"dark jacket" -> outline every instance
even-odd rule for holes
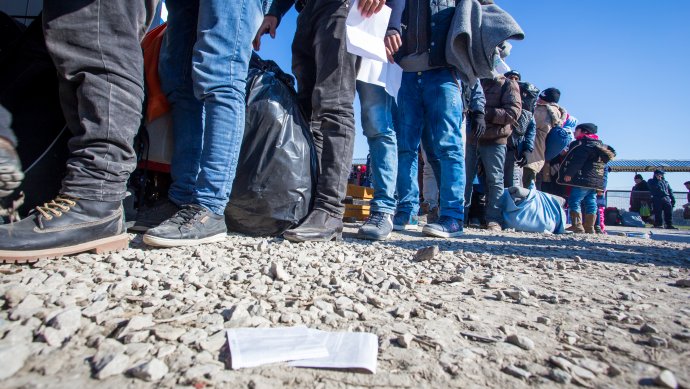
[[[650,193],[653,201],[656,203],[662,202],[668,204],[675,205],[675,198],[672,190],[668,182],[663,177],[661,180],[657,180],[655,176],[654,178],[648,180],[648,184]]]
[[[605,145],[599,140],[595,140],[587,138],[574,141],[570,144],[568,152],[564,158],[559,170],[557,182],[562,185],[600,190],[605,190],[604,176],[607,163],[615,158],[616,154],[614,149],[609,146]],[[562,180],[566,176],[570,176],[572,181],[568,182]]]
[[[639,212],[642,205],[645,203],[649,204],[651,201],[651,197],[648,186],[647,182],[643,180],[632,188],[630,198],[630,212]]]
[[[536,136],[536,122],[532,113],[526,109],[522,109],[521,114],[517,122],[513,127],[513,131],[511,135],[508,139],[508,149],[514,151],[516,156],[519,157],[524,152],[530,152],[534,150],[534,144]]]
[[[406,4],[413,1],[418,1],[429,7],[429,19],[425,26],[416,26],[416,15],[409,11],[410,7],[406,5],[405,9],[402,13],[401,23],[402,33],[401,32],[402,45],[394,57],[397,63],[404,57],[408,55],[415,54],[416,48],[414,44],[417,40],[416,32],[417,28],[424,29],[428,38],[429,65],[433,67],[445,67],[449,66],[445,58],[446,42],[448,33],[455,11],[456,0],[407,0]]]
[[[507,138],[511,135],[513,126],[516,124],[521,112],[521,101],[519,87],[517,83],[502,76],[491,79],[482,79],[481,82],[486,101],[485,111],[486,131],[479,140],[479,145],[486,144],[507,144]],[[477,144],[477,140],[474,136],[473,132],[468,133],[468,141],[473,144]]]
[[[294,4],[296,9],[299,13],[302,9],[302,5],[314,0],[307,0],[296,4],[295,0],[274,0],[271,5],[267,13],[268,16],[275,16],[278,20],[279,25],[283,17]],[[405,4],[405,0],[387,0],[386,5],[392,9],[391,16],[389,20],[388,29],[393,29],[402,34],[400,24],[401,18]]]

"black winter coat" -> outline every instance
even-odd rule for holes
[[[572,142],[569,146],[569,150],[562,163],[559,170],[557,182],[562,185],[600,190],[605,190],[605,181],[604,176],[606,164],[615,158],[616,154],[614,149],[609,146],[605,145],[599,140],[595,140],[587,138],[585,138]],[[566,183],[563,179],[566,176],[571,176],[571,181]]]

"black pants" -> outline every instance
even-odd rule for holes
[[[670,202],[667,202],[663,200],[656,200],[653,202],[654,218],[654,225],[658,227],[662,226],[664,223],[662,223],[662,213],[666,228],[673,225],[672,218],[672,214],[673,208]]]
[[[144,36],[147,17],[153,9],[150,0],[44,0],[43,27],[48,51],[57,69],[61,104],[66,122],[73,135],[69,142],[70,157],[67,163],[67,174],[62,183],[62,193],[90,200],[117,201],[125,198],[126,186],[129,175],[135,168],[136,160],[132,144],[141,123],[144,93],[143,78],[143,57],[139,41]]]
[[[341,216],[344,211],[343,200],[346,194],[347,182],[351,167],[355,135],[354,104],[357,64],[357,57],[347,52],[345,24],[350,2],[346,0],[310,0],[297,18],[297,28],[292,46],[293,60],[292,68],[298,82],[298,100],[307,118],[310,118],[310,127],[314,137],[320,171],[314,198],[314,208],[323,210],[334,216]]]

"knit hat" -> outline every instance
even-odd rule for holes
[[[518,79],[519,82],[521,79],[521,75],[518,71],[514,70],[511,70],[511,71],[505,73],[504,75],[505,77],[516,76]]]
[[[545,160],[550,161],[555,158],[563,151],[567,149],[572,140],[571,134],[562,127],[555,127],[551,129],[547,135],[545,142]]]
[[[637,179],[644,180],[642,175],[640,174],[636,174],[634,177],[634,179]]]
[[[583,132],[585,133],[592,134],[597,134],[598,127],[595,124],[591,123],[584,123],[577,125],[576,130],[579,129]]]
[[[550,103],[558,103],[560,99],[561,93],[558,89],[554,88],[549,88],[547,89],[543,90],[539,97],[543,100]]]
[[[665,175],[665,173],[662,169],[656,169],[654,172],[655,177],[657,175],[663,175],[661,176]]]

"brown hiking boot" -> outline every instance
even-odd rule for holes
[[[575,233],[584,233],[585,231],[582,222],[582,217],[580,213],[571,211],[570,214],[572,226],[565,229],[567,231]]]
[[[101,253],[128,248],[129,238],[125,232],[123,208],[120,201],[110,202],[78,199],[67,195],[58,195],[55,199],[38,207],[26,218],[18,222],[0,226],[0,263],[29,263],[44,259],[50,259],[73,254],[90,251]]]
[[[594,234],[595,230],[594,225],[596,221],[596,215],[594,214],[585,214],[584,217],[584,222],[583,224],[584,232],[588,234]]]

